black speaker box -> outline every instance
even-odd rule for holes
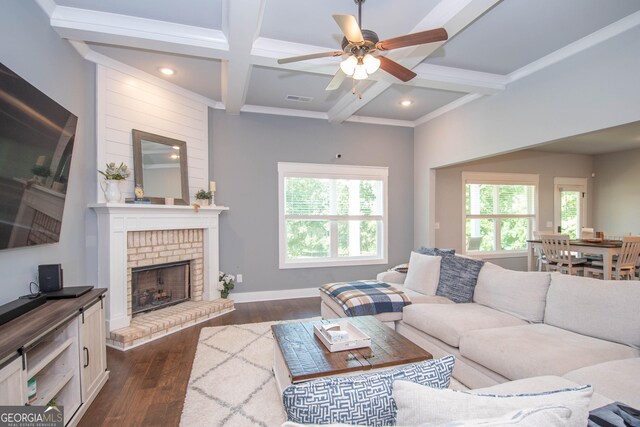
[[[39,286],[40,292],[44,293],[51,292],[59,290],[63,288],[63,280],[61,264],[52,264],[48,265],[38,265],[39,281]]]

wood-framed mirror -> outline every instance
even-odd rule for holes
[[[165,198],[173,198],[175,204],[184,205],[189,205],[189,193],[186,142],[167,137],[134,129],[132,130],[133,144],[135,185],[143,188],[145,197],[155,204],[165,204]]]

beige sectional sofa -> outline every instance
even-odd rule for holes
[[[507,270],[487,262],[480,272],[472,303],[447,305],[429,304],[415,304],[405,307],[402,318],[396,324],[396,330],[432,353],[436,357],[453,353],[457,358],[454,377],[469,388],[476,389],[528,378],[549,376],[562,377],[572,383],[593,384],[596,392],[614,401],[621,401],[635,407],[640,407],[640,281],[606,281],[552,273],[522,272]],[[401,281],[401,277],[396,275],[395,280]]]
[[[522,392],[558,388],[579,384],[593,384],[595,392],[592,409],[617,400],[640,409],[640,281],[607,281],[543,272],[519,272],[505,269],[487,262],[480,272],[472,303],[454,304],[444,298],[425,295],[403,286],[404,274],[393,272],[382,273],[378,278],[407,292],[414,303],[406,307],[401,315],[395,313],[379,320],[395,323],[396,330],[430,352],[437,358],[451,353],[457,357],[453,377],[471,389],[493,388],[498,392]],[[344,316],[338,304],[323,298],[322,307],[324,318]]]

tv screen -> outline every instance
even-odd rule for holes
[[[55,243],[59,240],[77,122],[77,117],[6,67],[0,62],[0,249]]]

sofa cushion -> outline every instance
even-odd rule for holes
[[[550,283],[550,274],[545,272],[524,272],[505,269],[492,263],[486,262],[480,271],[474,293],[472,301],[515,316],[530,322],[543,322],[546,300],[546,296]]]
[[[602,362],[633,357],[637,356],[639,352],[631,347],[579,334],[544,324],[531,324],[527,325],[490,329],[479,329],[468,332],[460,338],[460,354],[511,380],[544,375],[556,375],[561,376],[572,370]]]
[[[406,426],[424,423],[439,423],[470,418],[485,418],[501,416],[514,410],[550,405],[563,405],[571,409],[570,417],[563,426],[585,427],[587,423],[589,402],[594,390],[589,386],[550,391],[536,394],[509,395],[482,395],[471,392],[457,391],[445,389],[435,389],[404,381],[394,381],[393,395],[398,408],[397,417],[397,424]]]
[[[413,304],[404,308],[403,315],[403,322],[454,347],[458,347],[462,335],[472,330],[486,328],[494,328],[527,324],[524,321],[515,317],[479,304],[470,303],[466,304],[450,304],[442,305],[428,304]]]
[[[562,377],[577,383],[593,385],[595,392],[606,396],[612,399],[626,404],[635,408],[640,408],[640,357],[628,359],[611,361],[589,366],[572,371]]]
[[[574,388],[591,383],[577,382],[571,381],[563,377],[555,376],[540,376],[511,381],[488,387],[474,389],[471,392],[475,394],[499,394],[503,395],[508,394],[541,393],[556,390]],[[601,394],[600,395],[594,387],[594,392],[590,401],[589,410],[595,409],[610,404],[613,400]]]
[[[315,424],[343,423],[369,425],[393,425],[396,413],[396,406],[392,396],[392,385],[394,381],[400,379],[438,388],[448,388],[455,361],[455,356],[450,355],[439,359],[422,362],[393,369],[373,372],[358,375],[330,377],[288,386],[283,392],[283,401],[288,420],[300,423]]]
[[[408,271],[404,283],[405,287],[425,295],[435,295],[437,290],[440,273],[441,256],[433,256],[420,254],[416,252],[412,252],[410,258]]]
[[[554,326],[593,337],[628,345],[640,349],[640,291],[640,285],[634,281],[610,281],[558,274],[552,274],[551,283],[547,296],[547,302],[545,312],[545,323]]]
[[[479,272],[485,262],[469,258],[452,255],[446,255],[442,257],[441,264],[439,281],[436,295],[443,296],[448,298],[457,303],[468,303],[472,301],[474,289],[476,285]]]

